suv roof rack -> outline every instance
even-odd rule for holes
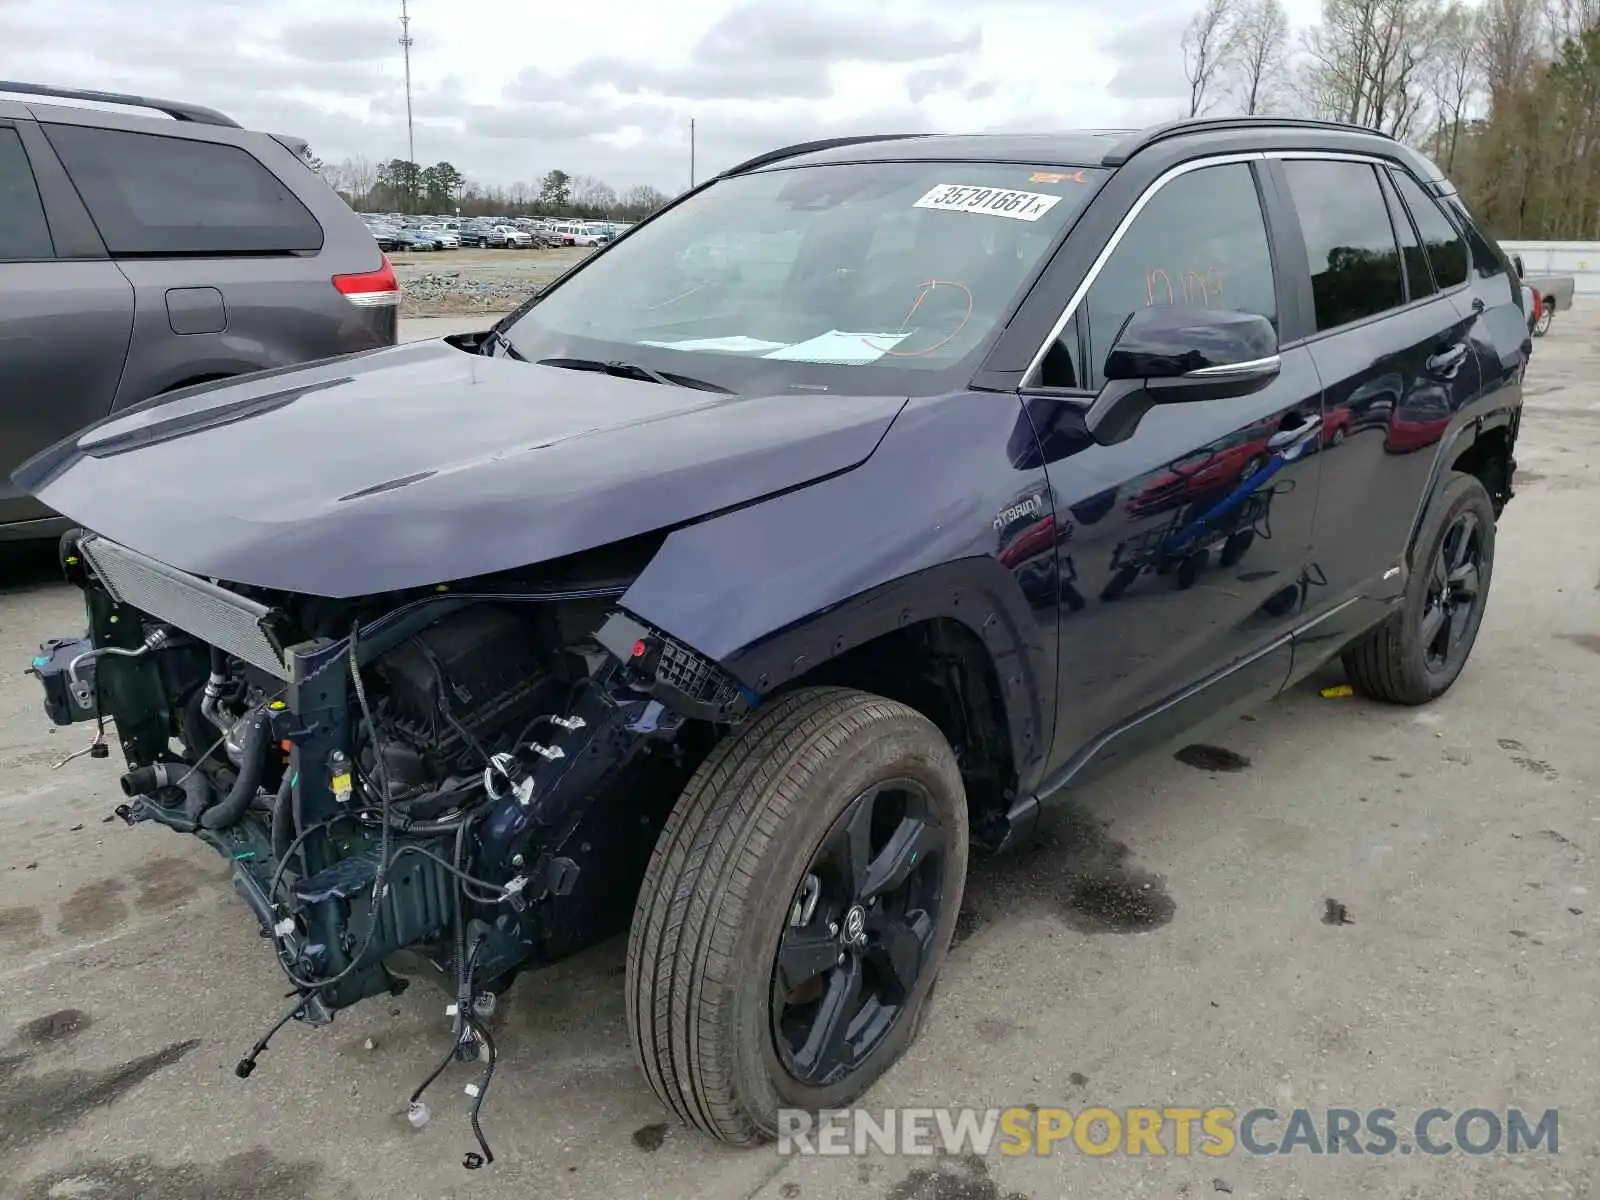
[[[1158,142],[1192,133],[1233,131],[1268,128],[1305,129],[1362,134],[1394,141],[1392,137],[1372,128],[1346,123],[1305,118],[1257,116],[1239,116],[1235,117],[1181,119],[1141,130],[1116,145],[1102,157],[1102,166],[1118,168],[1139,152]]]
[[[138,95],[56,87],[20,82],[0,80],[0,93],[4,93],[124,105],[151,109],[164,113],[174,119],[201,124],[239,128],[238,122],[215,110],[201,106],[152,98]]]
[[[926,136],[925,134],[909,133],[880,134],[845,136],[799,143],[758,155],[722,172],[724,176],[741,174],[784,159],[846,146],[885,141],[909,139]]]

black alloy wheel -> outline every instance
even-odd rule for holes
[[[966,875],[969,824],[965,790],[951,743],[926,716],[896,701],[846,688],[813,686],[775,697],[720,741],[692,776],[656,842],[630,927],[626,985],[627,1016],[636,1059],[653,1092],[683,1121],[731,1144],[749,1145],[777,1136],[783,1109],[834,1110],[856,1101],[917,1037],[954,932]]]
[[[1465,508],[1456,515],[1446,531],[1433,558],[1421,620],[1420,635],[1426,666],[1431,673],[1442,674],[1448,670],[1462,645],[1464,634],[1472,627],[1480,592],[1480,579],[1484,548],[1483,527],[1476,512]]]
[[[1453,471],[1435,495],[1413,545],[1404,596],[1384,620],[1345,647],[1341,656],[1352,683],[1366,696],[1394,703],[1418,706],[1440,696],[1454,684],[1472,653],[1490,592],[1493,571],[1496,515],[1491,497],[1479,478]]]
[[[824,1088],[845,1077],[877,1048],[903,1014],[931,957],[946,893],[944,886],[951,832],[940,824],[927,789],[918,781],[901,778],[875,784],[853,800],[832,825],[808,865],[780,941],[772,981],[772,1027],[781,1063],[799,1083]]]

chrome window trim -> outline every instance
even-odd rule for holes
[[[1141,194],[1121,220],[1085,275],[1023,373],[1021,386],[1025,389],[1038,386],[1036,377],[1050,348],[1074,318],[1084,298],[1131,225],[1154,196],[1171,181],[1194,171],[1216,166],[1263,161],[1269,156],[1267,152],[1256,151],[1218,155],[1178,164],[1161,175]]]
[[[1427,187],[1403,162],[1378,155],[1345,151],[1295,150],[1269,150],[1219,155],[1183,163],[1172,168],[1159,177],[1143,192],[1118,225],[1067,304],[1061,317],[1051,329],[1024,372],[1021,387],[1025,389],[1039,386],[1036,377],[1051,346],[1062,334],[1074,318],[1088,291],[1136,218],[1156,193],[1174,179],[1196,170],[1214,166],[1272,160],[1318,160],[1359,162],[1378,167],[1397,167],[1404,171],[1426,191]],[[1442,289],[1436,295],[1448,294]]]

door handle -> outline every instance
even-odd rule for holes
[[[1480,297],[1474,297],[1471,302],[1472,312],[1480,314],[1484,312],[1486,307],[1484,300]]]
[[[1467,356],[1469,348],[1463,343],[1457,343],[1429,357],[1426,361],[1426,367],[1429,373],[1448,379],[1455,375]]]
[[[1268,439],[1268,450],[1275,452],[1283,452],[1308,438],[1319,430],[1322,424],[1321,415],[1311,415],[1298,424],[1285,429],[1281,429]]]

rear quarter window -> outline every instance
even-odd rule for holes
[[[214,255],[307,252],[321,249],[323,229],[292,191],[255,157],[239,147],[191,139],[70,125],[45,125],[47,135],[78,190],[112,255]]]
[[[1446,290],[1466,282],[1468,274],[1468,251],[1462,235],[1438,204],[1409,174],[1391,168],[1390,177],[1402,201],[1411,214],[1424,245],[1439,287]]]
[[[53,258],[54,247],[31,167],[17,132],[10,128],[0,128],[0,261],[23,261]]]

